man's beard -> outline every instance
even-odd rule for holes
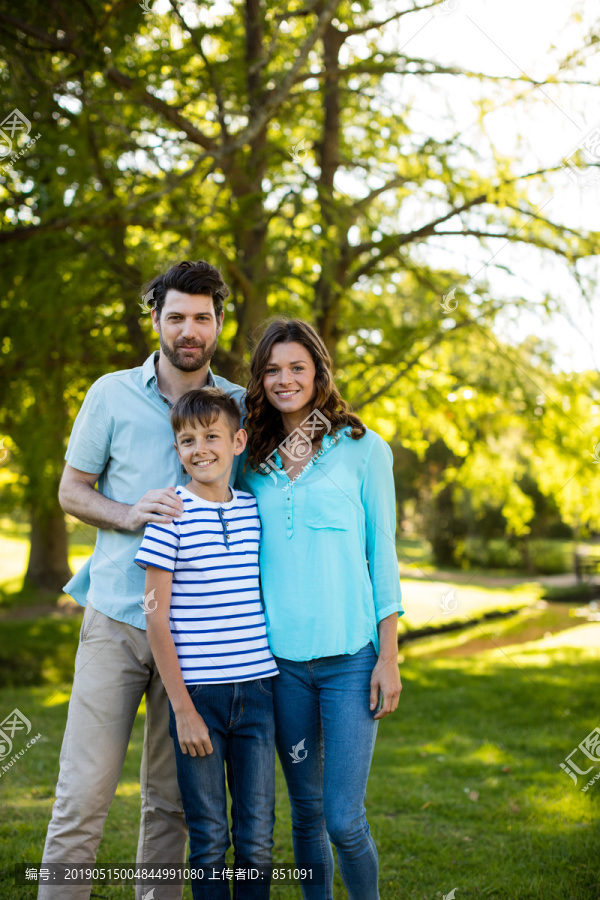
[[[161,350],[164,355],[174,367],[182,371],[190,372],[199,370],[209,363],[215,353],[217,346],[217,337],[208,347],[204,344],[197,346],[196,344],[187,346],[192,346],[201,351],[199,355],[190,356],[181,352],[181,345],[170,348],[162,336],[162,332],[159,328],[159,339]]]

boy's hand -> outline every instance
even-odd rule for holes
[[[137,503],[131,506],[127,515],[126,530],[134,532],[141,531],[148,522],[169,523],[183,514],[184,508],[183,502],[172,486],[168,488],[148,491]]]
[[[196,756],[203,757],[212,753],[213,749],[209,735],[209,731],[202,717],[194,710],[176,715],[176,719],[177,735],[182,753],[195,757]]]

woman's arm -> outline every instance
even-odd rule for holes
[[[402,688],[398,668],[397,617],[403,614],[396,547],[396,508],[392,453],[389,447],[381,438],[377,437],[370,452],[361,488],[361,497],[365,514],[366,552],[373,589],[376,620],[378,624],[379,658],[372,674],[370,708],[376,709],[379,690],[383,695],[383,705],[374,718],[380,719],[397,709],[400,692]]]
[[[398,642],[397,631],[398,613],[393,613],[380,621],[378,627],[379,643],[380,647],[378,661],[372,673],[371,680],[370,707],[371,711],[377,707],[379,691],[383,693],[383,707],[373,718],[380,719],[395,711],[398,705],[402,687],[398,665]]]
[[[162,680],[175,714],[178,740],[183,753],[202,757],[213,752],[208,729],[203,719],[196,710],[189,694],[183,678],[169,623],[172,581],[172,573],[149,565],[146,570],[145,596],[153,599],[156,606],[152,610],[152,603],[148,603],[149,612],[146,617],[148,640]]]

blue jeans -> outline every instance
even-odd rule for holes
[[[230,843],[228,826],[225,769],[232,802],[232,835],[236,868],[272,867],[275,786],[274,781],[274,726],[272,684],[277,677],[235,683],[189,685],[188,690],[196,708],[208,727],[214,753],[203,757],[182,754],[177,737],[175,716],[170,706],[170,734],[174,741],[179,788],[190,836],[189,868],[224,869],[225,855]],[[230,900],[230,881],[207,881],[206,877],[192,881],[193,900]],[[267,900],[270,894],[269,880],[263,883],[233,879],[233,900]]]
[[[280,673],[273,683],[277,749],[286,779],[291,806],[293,843],[296,863],[299,868],[316,869],[325,883],[302,887],[304,900],[332,900],[334,863],[330,839],[336,848],[339,870],[351,900],[378,900],[378,856],[366,817],[364,802],[378,723],[369,707],[371,673],[378,659],[373,644],[369,643],[355,654],[333,656],[301,662],[275,658]]]

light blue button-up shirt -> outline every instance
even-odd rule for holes
[[[334,435],[323,436],[323,453],[292,482],[284,472],[254,472],[249,464],[243,472],[248,453],[241,454],[236,485],[256,496],[263,530],[260,559],[261,579],[269,643],[274,656],[300,661],[340,654],[354,654],[371,641],[379,652],[377,624],[394,612],[403,613],[395,539],[396,513],[391,449],[379,435],[369,429],[361,439],[353,440],[345,428]],[[281,457],[276,452],[273,460],[281,469]]]
[[[191,480],[180,463],[173,445],[174,437],[169,418],[171,404],[158,390],[155,366],[157,350],[139,367],[107,374],[96,381],[88,391],[73,427],[65,458],[71,466],[84,472],[98,474],[98,490],[109,499],[133,505],[149,490],[187,484]],[[143,536],[143,528],[137,533],[99,529],[93,554],[63,589],[82,605],[90,604],[111,618],[145,630],[146,625],[143,607],[145,572],[133,562]],[[208,371],[207,385],[220,387],[240,404],[244,415],[243,399],[245,392],[242,387]],[[234,483],[239,457],[235,457],[230,483]]]

